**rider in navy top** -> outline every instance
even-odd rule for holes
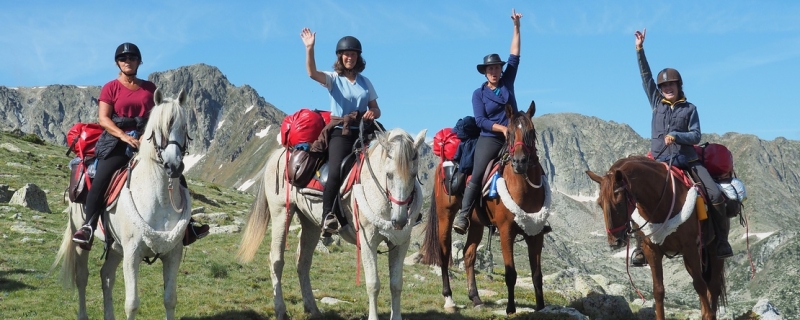
[[[646,32],[645,28],[643,32],[635,31],[635,42],[639,66],[645,92],[648,97],[652,113],[651,130],[651,152],[656,161],[669,162],[683,169],[691,170],[694,175],[700,179],[714,210],[709,210],[711,220],[714,227],[717,241],[717,257],[721,259],[732,257],[732,249],[728,241],[728,233],[730,224],[726,208],[726,199],[718,186],[701,162],[693,146],[699,143],[701,138],[699,118],[696,106],[686,100],[683,89],[682,79],[677,70],[670,68],[663,69],[657,76],[657,83],[653,78],[643,48]],[[637,247],[632,255],[632,264],[637,266],[645,263],[640,241],[637,236]]]
[[[520,54],[520,22],[521,14],[512,9],[513,33],[510,50],[510,54],[505,71],[501,69],[506,63],[495,53],[485,56],[482,64],[477,65],[478,72],[485,75],[486,81],[477,89],[473,92],[472,99],[473,111],[476,123],[481,130],[475,149],[472,174],[471,178],[465,189],[461,207],[455,219],[453,227],[457,233],[465,234],[469,226],[468,216],[481,192],[481,183],[486,167],[491,160],[497,156],[506,140],[508,119],[505,112],[505,104],[510,104],[516,113],[517,105],[514,90],[514,84],[518,69]]]

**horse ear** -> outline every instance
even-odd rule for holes
[[[526,111],[528,117],[531,118],[533,117],[536,111],[536,107],[535,102],[536,101],[532,100],[528,110],[527,109],[527,113]]]
[[[154,93],[154,99],[155,105],[158,105],[162,103],[163,101],[163,95],[160,89],[156,89],[156,90]]]
[[[515,113],[511,104],[506,104],[505,107],[506,116],[509,120],[510,119],[515,115]]]
[[[586,171],[586,173],[590,178],[592,180],[599,184],[602,182],[602,177],[589,170]]]
[[[179,94],[178,99],[179,105],[184,105],[186,101],[187,97],[187,95],[186,93],[182,88]]]
[[[419,149],[424,142],[426,137],[427,129],[422,129],[424,130],[420,131],[414,140],[414,143],[415,149]]]

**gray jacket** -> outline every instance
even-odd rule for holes
[[[643,49],[637,51],[637,56],[644,89],[648,97],[653,114],[651,126],[651,149],[652,155],[661,161],[666,161],[673,157],[678,157],[678,163],[697,161],[698,157],[693,145],[699,144],[701,137],[699,118],[695,105],[686,101],[684,96],[673,104],[663,97],[654,80]],[[665,149],[664,137],[668,135],[674,137],[677,147],[671,146]]]

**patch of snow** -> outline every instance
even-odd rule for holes
[[[223,167],[223,164],[219,164],[221,165],[217,168],[220,169]]]
[[[245,113],[246,113],[253,109],[254,107],[254,105],[252,105],[248,107],[245,111]]]
[[[237,188],[237,190],[241,191],[245,191],[256,182],[252,179],[249,179],[242,184],[242,185]]]
[[[257,133],[255,134],[260,138],[262,138],[266,136],[268,132],[271,127],[271,124],[264,129]]]
[[[565,192],[557,191],[560,193],[574,200],[581,202],[594,202],[598,199],[599,195],[599,194],[594,195],[590,196],[578,195],[572,195],[564,193]]]
[[[762,233],[750,233],[749,236],[752,237],[756,237],[758,241],[759,240],[763,240],[763,239],[768,237],[774,233],[775,232],[766,232]],[[748,234],[744,234],[740,237],[743,239],[745,239],[747,235]]]
[[[9,89],[16,90],[18,90],[18,87],[9,87]]]
[[[87,88],[87,86],[77,86],[77,88],[83,89]]]
[[[219,130],[222,126],[224,124],[225,120],[220,121],[217,125],[216,130]]]
[[[192,167],[200,160],[206,155],[203,154],[190,154],[192,155],[185,156],[183,162],[185,166],[184,170],[188,170]]]

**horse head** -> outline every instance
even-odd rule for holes
[[[181,90],[177,99],[164,98],[161,91],[157,89],[154,94],[155,106],[152,110],[143,135],[151,143],[143,143],[140,147],[140,156],[145,159],[149,159],[162,165],[167,175],[171,178],[179,178],[184,169],[183,158],[187,151],[188,143],[191,139],[188,134],[188,117],[186,111],[182,106],[186,101],[187,97],[185,92]]]
[[[412,203],[416,197],[423,197],[423,194],[416,194],[416,179],[419,168],[419,148],[424,142],[426,130],[422,130],[413,141],[409,134],[399,128],[385,132],[376,134],[381,150],[380,159],[381,163],[379,167],[384,174],[386,183],[385,187],[386,197],[391,201],[391,218],[392,226],[397,230],[402,230],[408,222],[411,212],[409,212]],[[381,178],[376,178],[376,183],[380,183]]]
[[[538,161],[536,146],[536,131],[533,123],[532,118],[535,113],[535,102],[531,101],[529,108],[525,113],[517,111],[515,112],[510,104],[506,104],[505,111],[509,120],[507,132],[507,144],[511,162],[514,173],[519,174],[525,174],[529,168],[536,165]]]
[[[597,201],[603,212],[605,224],[608,238],[608,242],[612,249],[618,249],[624,246],[627,242],[629,238],[630,224],[630,216],[636,207],[636,202],[630,190],[630,186],[628,178],[624,171],[619,168],[621,160],[616,162],[604,176],[600,176],[591,171],[587,170],[586,173],[591,179],[599,184],[600,191]]]

